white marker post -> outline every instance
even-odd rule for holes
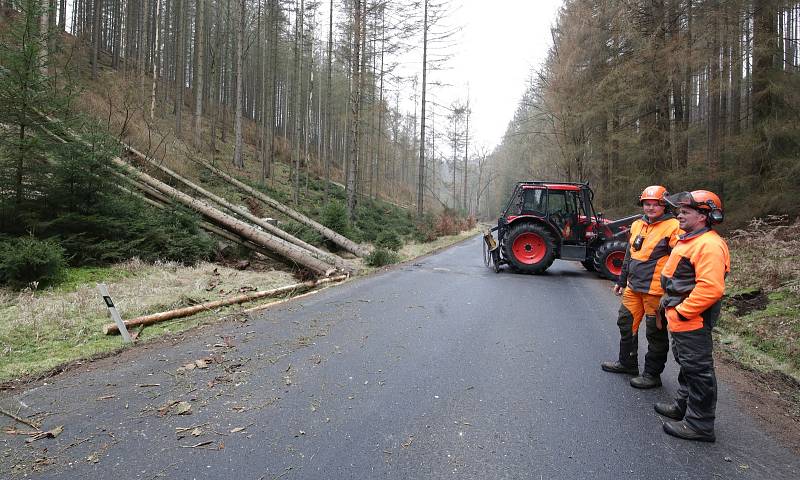
[[[109,311],[111,317],[116,324],[125,342],[133,342],[126,327],[110,296],[106,285],[101,283],[96,285]]]

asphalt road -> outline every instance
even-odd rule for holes
[[[235,320],[190,332],[185,338],[134,348],[0,399],[4,406],[22,407],[22,414],[46,413],[45,428],[64,425],[62,435],[25,444],[22,436],[0,434],[0,476],[70,479],[294,479],[450,478],[601,479],[709,479],[713,478],[800,479],[800,458],[765,434],[739,407],[733,391],[720,383],[716,444],[685,442],[665,435],[652,403],[670,398],[676,387],[676,365],[670,360],[661,390],[639,391],[628,386],[628,377],[601,372],[599,363],[616,355],[618,336],[615,323],[618,299],[610,293],[610,284],[570,262],[556,262],[546,275],[495,274],[482,266],[480,239],[476,238],[430,257],[272,308],[256,318]],[[209,366],[179,371],[180,366],[205,358]],[[191,405],[190,415],[177,415],[183,403]]]

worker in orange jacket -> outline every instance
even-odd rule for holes
[[[672,339],[673,354],[680,367],[678,379],[679,386],[674,403],[655,403],[656,412],[677,421],[664,423],[663,428],[666,433],[684,439],[714,442],[714,427],[717,387],[712,353],[713,349],[712,330],[719,317],[726,276],[730,270],[730,258],[727,244],[711,227],[723,221],[722,202],[716,194],[703,190],[683,192],[667,198],[669,204],[679,209],[678,218],[681,227],[686,233],[680,236],[662,272],[661,283],[665,293],[661,303],[663,315],[667,318],[668,326]]]
[[[672,214],[667,212],[664,198],[667,192],[663,186],[656,185],[645,188],[639,199],[645,214],[631,225],[630,236],[620,276],[614,287],[615,294],[623,296],[617,322],[620,334],[619,360],[604,362],[600,365],[604,371],[636,375],[630,382],[632,386],[639,388],[653,388],[661,385],[660,375],[663,371],[667,360],[669,343],[666,326],[657,320],[656,312],[663,292],[660,281],[661,271],[680,232],[679,224]],[[638,329],[644,316],[648,349],[643,373],[639,376],[638,357]]]

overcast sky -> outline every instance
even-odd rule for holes
[[[543,61],[552,42],[550,28],[554,23],[562,0],[452,0],[461,6],[454,17],[454,23],[462,25],[461,42],[456,48],[457,55],[450,61],[452,68],[448,82],[465,92],[469,82],[472,113],[470,128],[474,137],[490,150],[499,143],[525,89],[531,71]],[[459,97],[466,97],[465,93],[457,93]]]

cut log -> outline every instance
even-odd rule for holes
[[[315,230],[323,236],[341,248],[358,256],[362,257],[368,254],[369,250],[338,233],[289,207],[273,199],[262,192],[255,189],[215,167],[207,163],[197,159],[191,159],[201,165],[236,187],[260,200],[267,205],[276,210],[301,223]]]
[[[270,233],[282,239],[308,251],[312,255],[327,263],[331,264],[343,271],[352,271],[352,268],[341,259],[299,239],[279,228],[253,215],[244,208],[234,205],[225,199],[203,188],[168,168],[161,165],[154,161],[143,153],[130,146],[123,144],[128,150],[139,158],[156,168],[170,177],[182,183],[199,194],[236,213]]]
[[[118,157],[113,157],[112,162],[117,166],[137,180],[208,218],[211,222],[239,236],[278,254],[283,257],[324,276],[329,276],[337,270],[334,266],[311,255],[306,251],[288,242],[273,236],[216,209],[204,202],[196,199],[134,168]]]
[[[192,306],[135,318],[124,322],[127,328],[138,326],[146,326],[163,321],[190,316],[200,312],[214,309],[230,305],[239,304],[263,298],[267,298],[289,293],[304,291],[327,283],[338,282],[347,279],[347,274],[313,281],[309,281],[260,292],[251,293],[217,301],[200,304]],[[103,326],[103,331],[105,335],[120,333],[115,323],[110,323]]]

